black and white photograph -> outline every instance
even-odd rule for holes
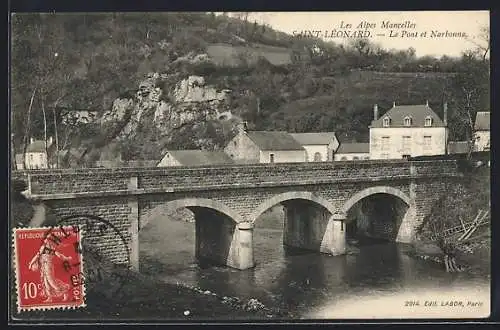
[[[12,12],[9,17],[9,168],[9,314],[11,323],[136,322],[277,322],[394,319],[484,319],[491,315],[490,11],[165,12],[46,12]]]

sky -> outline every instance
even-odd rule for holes
[[[355,30],[369,31],[371,40],[387,49],[407,49],[412,46],[416,51],[417,56],[429,55],[439,57],[443,55],[454,56],[460,56],[462,51],[476,47],[474,43],[486,44],[480,39],[481,27],[489,27],[489,11],[407,11],[405,12],[259,12],[249,13],[248,20],[267,24],[277,30],[296,35],[319,35],[326,41],[332,41],[336,43],[346,43],[348,39],[344,31],[348,32],[350,37]],[[383,22],[407,24],[399,27],[384,27]],[[366,24],[360,28],[359,24]],[[351,24],[350,28],[347,24]]]

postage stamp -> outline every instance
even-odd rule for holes
[[[78,226],[61,226],[56,228],[15,228],[13,234],[17,297],[17,306],[18,312],[29,310],[65,309],[85,307],[85,287],[83,279],[83,255],[81,251],[81,240],[83,233]]]

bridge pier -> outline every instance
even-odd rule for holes
[[[308,201],[298,200],[285,202],[285,217],[284,236],[283,243],[285,246],[315,251],[335,255],[345,254],[345,225],[344,223],[346,218],[344,214],[336,214],[332,215],[328,210],[320,207]]]
[[[335,213],[329,218],[326,231],[322,242],[320,252],[329,254],[334,255],[340,255],[345,254],[346,250],[346,215],[342,213]]]
[[[253,223],[243,222],[238,224],[238,238],[239,243],[237,257],[237,261],[233,267],[243,270],[251,268],[255,266],[253,254]]]

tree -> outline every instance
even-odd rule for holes
[[[473,50],[472,48],[472,53],[479,58],[484,62],[489,58],[490,46],[490,36],[489,27],[485,26],[480,27],[480,33],[475,37],[466,39],[476,46]]]
[[[472,150],[473,144],[474,121],[476,113],[489,108],[489,88],[490,80],[489,65],[488,61],[484,62],[469,53],[465,53],[462,58],[460,65],[461,70],[458,74],[454,76],[452,83],[453,91],[451,98],[454,109],[452,129],[462,136],[468,141],[470,141],[471,147],[469,151],[469,156]]]

